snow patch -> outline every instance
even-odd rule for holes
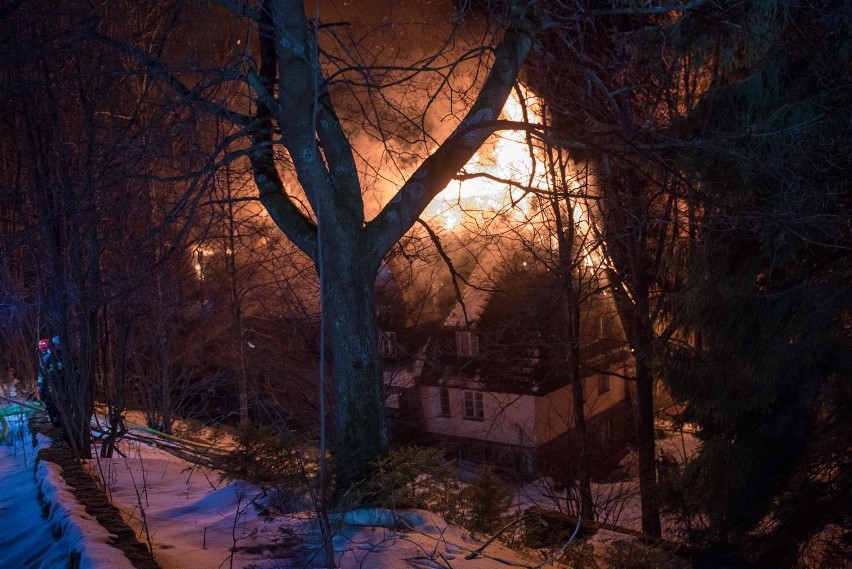
[[[0,567],[68,567],[76,557],[81,569],[133,569],[132,565],[121,551],[108,544],[112,536],[90,516],[76,500],[61,476],[61,469],[52,463],[41,461],[35,464],[37,452],[53,443],[49,438],[38,435],[33,446],[26,416],[10,416],[6,418],[12,436],[6,438],[0,446],[0,541]]]

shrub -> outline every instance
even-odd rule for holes
[[[368,485],[364,495],[365,500],[375,505],[398,509],[428,509],[445,516],[452,514],[457,508],[458,496],[458,484],[455,479],[453,469],[443,456],[440,450],[424,447],[408,446],[390,452],[388,456],[378,463],[377,473]]]
[[[508,509],[511,502],[507,488],[491,468],[487,466],[481,466],[478,470],[478,478],[462,491],[462,501],[467,517],[466,522],[469,529],[473,532],[491,533],[500,528],[505,519],[505,513]]]
[[[566,550],[560,560],[560,562],[574,569],[601,569],[597,561],[594,548],[591,544],[577,541],[571,544]]]
[[[275,428],[265,426],[250,425],[237,431],[235,438],[236,449],[215,461],[215,467],[221,471],[224,479],[235,480],[243,480],[257,484],[286,482],[299,472],[293,445],[287,443]]]
[[[617,543],[612,547],[608,548],[604,558],[606,565],[611,569],[676,569],[677,565],[675,557],[661,549],[633,544],[623,544]]]
[[[293,443],[284,438],[274,427],[251,425],[237,431],[235,438],[235,450],[214,460],[213,467],[220,471],[224,480],[243,480],[257,485],[266,490],[269,498],[265,506],[256,505],[271,514],[277,511],[289,511],[302,508],[306,485],[303,469],[305,459]]]

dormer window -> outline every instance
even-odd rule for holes
[[[381,355],[386,358],[397,358],[397,350],[396,333],[391,331],[386,331],[384,332],[380,332],[379,339],[379,346]]]
[[[461,357],[479,357],[479,349],[478,338],[475,333],[468,331],[455,331],[456,337],[457,355]]]

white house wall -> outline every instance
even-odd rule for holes
[[[537,397],[535,404],[535,423],[536,439],[540,444],[544,444],[565,433],[569,430],[573,420],[573,400],[570,385],[558,389],[542,397]]]
[[[440,387],[423,386],[421,392],[426,430],[432,433],[526,447],[534,447],[538,446],[535,436],[535,398],[531,396],[488,392],[482,392],[484,417],[482,421],[463,419],[464,403],[463,389],[448,388],[450,399],[450,417],[440,416]]]
[[[490,392],[482,392],[484,420],[480,421],[463,418],[464,404],[463,389],[448,387],[450,402],[450,417],[440,416],[440,387],[428,386],[421,387],[421,393],[426,431],[437,434],[528,447],[538,447],[566,433],[571,427],[573,420],[573,400],[570,385],[543,396],[521,395]],[[624,400],[626,393],[624,380],[610,375],[610,390],[602,394],[598,393],[598,379],[596,375],[584,379],[585,409],[586,418],[590,418],[607,410]]]
[[[609,380],[610,390],[602,395],[598,391],[598,379],[597,375],[593,375],[584,379],[585,417],[590,418],[603,412],[623,401],[626,397],[626,381],[616,376],[609,375]]]
[[[536,439],[540,445],[546,443],[567,432],[573,423],[573,399],[571,386],[567,385],[542,397],[537,397],[535,403],[535,423]],[[599,414],[618,404],[625,399],[626,393],[624,380],[610,375],[610,388],[608,392],[602,394],[598,394],[598,379],[597,374],[583,379],[584,391],[584,414],[587,419]]]

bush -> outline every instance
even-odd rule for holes
[[[616,544],[607,550],[603,560],[610,569],[676,569],[677,565],[675,557],[665,551],[655,548],[632,544]]]
[[[293,445],[288,444],[275,428],[264,426],[250,425],[237,431],[235,438],[236,448],[231,452],[216,460],[214,466],[223,473],[223,478],[231,480],[243,480],[257,484],[286,482],[299,472]]]
[[[505,513],[508,509],[511,502],[507,488],[491,468],[487,466],[481,466],[478,470],[478,478],[462,491],[462,501],[466,516],[467,527],[474,533],[492,533],[501,527],[505,520]]]
[[[454,514],[458,505],[458,484],[455,479],[453,469],[443,456],[439,449],[411,446],[391,451],[388,456],[379,462],[377,472],[364,493],[364,499],[374,505],[396,509],[427,509],[447,517]]]
[[[290,511],[294,508],[301,509],[306,486],[303,471],[304,458],[294,444],[283,437],[274,427],[251,425],[237,431],[235,438],[236,448],[231,452],[216,459],[213,463],[213,467],[220,471],[224,480],[242,480],[257,485],[266,490],[270,500],[263,508],[271,514],[277,511]]]
[[[596,558],[594,548],[591,544],[584,542],[573,542],[567,549],[559,561],[564,564],[573,569],[601,569]]]

